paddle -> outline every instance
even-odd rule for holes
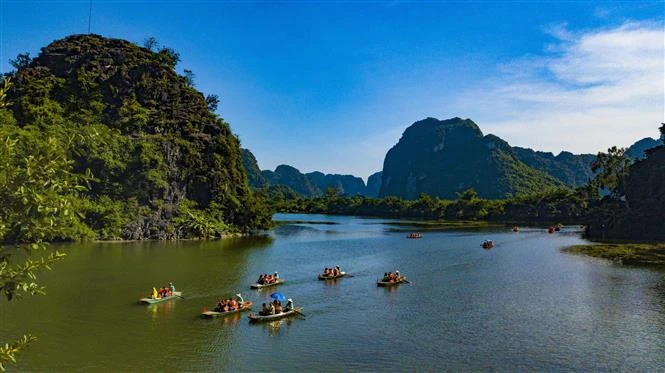
[[[301,315],[302,317],[306,317],[306,315],[305,315],[298,310],[299,309],[294,309],[294,313]]]
[[[180,295],[174,294],[175,296],[181,298],[182,299],[186,299],[184,297]]]

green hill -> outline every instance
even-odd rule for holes
[[[238,141],[226,122],[210,110],[204,96],[194,88],[191,75],[179,76],[174,69],[180,56],[168,48],[153,51],[124,40],[106,38],[96,35],[73,35],[45,46],[36,58],[20,66],[13,78],[14,86],[7,97],[18,126],[28,129],[34,129],[66,139],[75,172],[84,173],[88,168],[94,177],[80,207],[84,222],[96,231],[99,238],[158,239],[218,235],[226,232],[248,231],[270,225],[270,214],[249,190]]]
[[[511,147],[503,140],[493,135],[483,136],[481,130],[472,120],[456,118],[445,120],[429,118],[416,122],[406,129],[398,143],[388,151],[384,163],[380,196],[396,196],[408,199],[415,199],[422,193],[442,198],[452,199],[457,198],[457,194],[471,188],[475,189],[481,198],[503,198],[524,193],[530,193],[563,186],[561,182],[546,173],[527,166],[516,157]]]

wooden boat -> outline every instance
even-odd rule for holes
[[[270,287],[282,284],[286,281],[282,279],[279,279],[275,281],[275,282],[267,284],[261,284],[255,283],[250,285],[250,288],[254,289],[258,289]]]
[[[222,312],[210,311],[206,311],[202,312],[201,316],[205,318],[212,318],[224,316],[231,314],[242,312],[247,310],[251,310],[253,304],[254,303],[250,301],[246,301],[237,309],[232,311]]]
[[[407,281],[405,276],[401,276],[398,281],[390,282],[392,281],[377,281],[377,286],[380,287],[386,287],[398,285],[402,283],[406,283],[409,281]]]
[[[490,240],[485,240],[481,245],[482,247],[486,249],[490,249],[494,247],[494,245],[492,241]]]
[[[414,239],[421,238],[422,238],[422,234],[418,233],[411,233],[406,236],[408,238]]]
[[[549,227],[548,229],[548,233],[552,234],[553,233],[555,232],[555,228],[553,227]]]
[[[512,228],[512,231],[515,232],[519,232],[519,227],[516,226]]]
[[[319,280],[328,280],[340,278],[345,276],[346,274],[346,272],[342,271],[336,276],[326,276],[322,274],[321,273],[318,277]]]
[[[182,298],[182,292],[176,292],[178,291],[174,292],[173,292],[171,296],[155,298],[143,298],[139,299],[139,302],[143,304],[153,304],[163,302],[171,299],[178,298]]]
[[[295,315],[295,314],[299,314],[302,309],[303,308],[297,307],[293,310],[286,311],[278,314],[263,316],[258,314],[250,313],[248,316],[250,323],[267,322],[277,320]]]

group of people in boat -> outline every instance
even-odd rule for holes
[[[232,298],[224,299],[219,300],[218,304],[214,309],[215,312],[225,312],[234,311],[239,309],[243,307],[244,300],[239,294],[237,300]]]
[[[339,265],[338,265],[333,268],[324,268],[323,272],[323,276],[330,277],[334,277],[340,275],[342,271]]]
[[[294,309],[293,299],[289,298],[285,307],[282,307],[281,301],[275,300],[271,303],[265,304],[267,303],[262,303],[262,309],[259,313],[259,315],[264,316],[274,315],[279,314],[283,312],[288,312]]]
[[[422,234],[418,232],[414,232],[410,233],[407,237],[408,238],[421,238],[422,236]]]
[[[263,285],[267,284],[271,284],[276,282],[279,280],[279,276],[278,272],[274,272],[274,275],[265,274],[261,274],[257,280],[257,284]]]
[[[489,249],[493,247],[494,245],[492,240],[484,240],[481,246],[486,249]]]
[[[400,281],[405,278],[404,277],[400,275],[399,271],[397,269],[394,273],[392,272],[386,272],[383,277],[382,282],[396,282]]]
[[[158,291],[154,286],[153,288],[151,296],[152,299],[156,299],[161,298],[168,297],[172,296],[175,291],[175,286],[170,281],[168,286],[161,287]]]

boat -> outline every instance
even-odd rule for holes
[[[549,227],[548,229],[548,233],[552,234],[553,233],[555,232],[555,228],[553,227]]]
[[[338,275],[334,276],[328,276],[320,274],[318,277],[319,280],[330,280],[340,278],[345,276],[346,274],[346,272],[341,271]]]
[[[405,276],[401,276],[398,281],[377,281],[377,286],[380,287],[386,287],[398,285],[402,283],[408,283]]]
[[[413,239],[422,238],[422,234],[421,234],[417,232],[414,232],[409,234],[405,237]]]
[[[482,247],[486,249],[490,249],[494,247],[492,240],[485,240],[481,245]]]
[[[259,289],[266,288],[282,284],[286,281],[282,279],[279,279],[275,281],[275,282],[267,284],[260,284],[256,283],[250,284],[250,288],[255,289]]]
[[[182,292],[176,292],[178,291],[174,292],[173,292],[171,296],[154,298],[147,297],[149,298],[143,298],[139,299],[139,302],[143,304],[153,304],[162,302],[175,298],[182,298]]]
[[[515,232],[519,232],[520,228],[519,230],[519,227],[516,226],[512,228],[512,231]]]
[[[205,318],[212,318],[224,316],[231,314],[242,312],[247,310],[251,310],[253,303],[254,302],[249,301],[245,301],[238,309],[231,311],[222,312],[210,311],[205,311],[201,313],[201,316]]]
[[[267,322],[276,320],[292,316],[296,314],[300,314],[302,308],[298,307],[294,309],[282,312],[278,314],[268,315],[265,316],[257,314],[251,313],[248,316],[250,323]]]

